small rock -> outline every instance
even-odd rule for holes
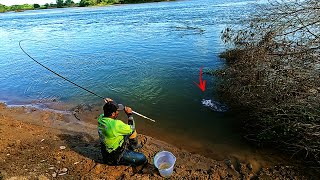
[[[61,151],[62,150],[67,148],[64,146],[60,146]]]
[[[61,174],[57,174],[60,176],[66,175],[68,173],[59,173]]]
[[[46,139],[42,139],[41,142],[42,142]]]
[[[7,154],[7,156],[10,156],[10,154]]]
[[[313,94],[317,94],[319,92],[315,89],[309,89],[309,92]]]
[[[54,179],[57,175],[57,173],[55,171],[52,175],[53,178],[54,176]]]
[[[75,162],[74,165],[75,165],[81,162]]]
[[[42,163],[46,161],[47,160],[41,160],[40,163]]]
[[[62,170],[61,168],[61,172],[67,172],[69,170],[67,168],[63,168]]]
[[[54,167],[49,167],[48,169],[52,170],[56,168]]]

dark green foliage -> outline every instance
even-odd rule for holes
[[[63,0],[56,0],[56,3],[58,8],[62,8],[64,3]]]
[[[40,8],[40,5],[39,4],[35,4],[33,5],[34,9]]]
[[[80,8],[81,7],[85,7],[88,6],[93,5],[91,1],[89,0],[81,0],[79,3]]]
[[[72,0],[65,0],[65,1],[64,5],[68,7],[72,6],[74,3]]]

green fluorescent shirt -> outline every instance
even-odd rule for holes
[[[132,134],[133,131],[130,126],[126,124],[120,120],[115,120],[111,118],[104,117],[103,118],[104,114],[101,114],[98,118],[98,130],[100,141],[104,143],[106,147],[106,149],[109,153],[115,150],[119,147],[121,146],[124,141],[124,135],[128,135]]]

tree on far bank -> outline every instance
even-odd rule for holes
[[[40,8],[40,5],[38,4],[34,4],[33,6],[35,9]]]
[[[85,7],[88,6],[93,5],[93,2],[90,0],[81,0],[79,3],[80,8],[81,7]]]
[[[64,2],[65,6],[71,7],[70,6],[73,4],[75,3],[71,0],[65,0],[65,4]]]
[[[58,8],[62,8],[64,3],[63,0],[56,0],[56,3]]]
[[[0,13],[6,12],[7,10],[6,6],[1,4],[0,5]]]

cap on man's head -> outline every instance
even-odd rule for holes
[[[116,112],[118,110],[123,110],[124,108],[122,104],[120,104],[120,106],[114,101],[108,101],[108,103],[106,103],[103,107],[104,112],[104,116],[107,117],[111,116],[113,112]]]

